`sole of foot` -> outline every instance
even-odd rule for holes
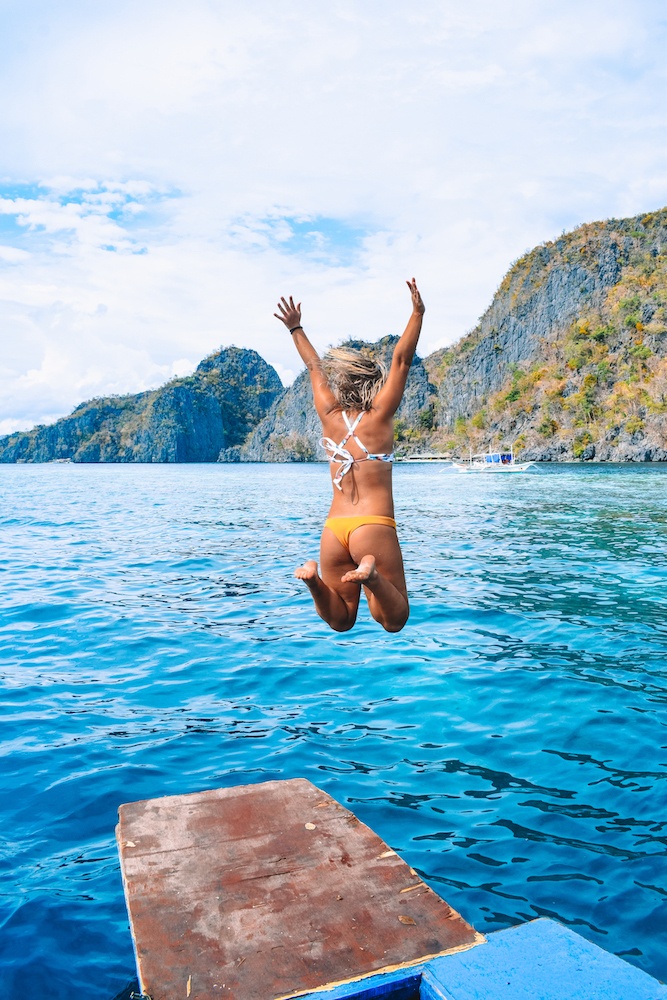
[[[358,565],[356,570],[350,571],[342,576],[341,582],[372,583],[377,578],[377,574],[375,558],[371,555],[366,555]]]
[[[309,560],[295,570],[294,575],[296,578],[307,582],[314,581],[317,577],[317,563],[313,560]]]

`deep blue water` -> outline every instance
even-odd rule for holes
[[[306,776],[358,814],[482,932],[549,914],[660,978],[667,978],[667,795],[667,468],[652,466],[551,466],[523,476],[460,476],[442,467],[395,467],[397,514],[412,601],[411,622],[399,635],[387,635],[363,611],[353,632],[335,635],[316,618],[305,590],[291,575],[298,562],[315,554],[331,488],[324,466],[45,466],[0,466],[2,786],[0,833],[0,983],[3,1000],[89,996],[110,1000],[135,974],[114,839],[117,807],[123,801],[283,777]]]

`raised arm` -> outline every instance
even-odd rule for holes
[[[283,296],[277,306],[279,311],[273,315],[282,321],[291,334],[298,352],[309,372],[310,376],[315,408],[320,419],[337,407],[337,403],[320,368],[320,359],[318,353],[310,342],[301,324],[301,303],[295,305],[291,295],[288,302]]]
[[[406,283],[411,292],[412,304],[412,313],[405,330],[401,336],[395,348],[387,380],[375,398],[374,403],[374,408],[384,414],[391,416],[396,412],[401,401],[421,330],[423,316],[425,308],[414,278]]]

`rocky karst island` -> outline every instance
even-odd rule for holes
[[[553,241],[537,246],[513,264],[476,327],[455,344],[414,362],[396,424],[398,455],[426,450],[458,454],[512,446],[523,458],[541,461],[667,461],[667,208],[631,218],[585,224]],[[310,461],[325,457],[317,452],[318,424],[305,371],[285,390],[276,372],[255,351],[229,346],[203,359],[192,376],[175,379],[158,389],[133,395],[92,399],[53,424],[0,438],[0,462],[121,462]],[[365,346],[378,355],[389,358],[395,338],[388,337]]]

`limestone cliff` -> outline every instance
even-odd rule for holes
[[[476,328],[452,348],[434,353],[424,362],[432,381],[438,384],[437,428],[432,444],[464,452],[512,444],[527,457],[544,460],[667,460],[667,213],[666,209],[636,217],[584,225],[555,241],[537,247],[513,265]]]
[[[667,209],[627,219],[586,224],[552,242],[537,247],[513,264],[476,328],[451,348],[440,350],[413,364],[405,399],[396,418],[398,455],[425,449],[461,453],[513,446],[526,457],[543,460],[667,460]],[[318,456],[319,425],[312,406],[307,374],[303,372],[236,453],[243,460],[278,461],[311,460]],[[396,338],[386,338],[374,346],[388,362]]]
[[[587,460],[667,461],[667,209],[630,218],[586,224],[529,252],[511,267],[476,328],[452,347],[414,360],[396,423],[396,450],[399,456],[426,449],[459,453],[512,446],[525,457],[548,461]],[[88,401],[54,424],[0,438],[0,462],[68,460],[80,462],[305,461],[325,458],[317,444],[321,433],[306,371],[285,391],[275,371],[253,351],[227,347],[203,360],[194,374],[147,393]],[[386,337],[374,344],[348,341],[354,348],[363,346],[389,363],[397,337]]]
[[[70,460],[76,462],[215,462],[222,449],[239,445],[284,390],[276,372],[254,351],[232,347],[218,350],[202,361],[192,376],[176,379],[158,389],[134,395],[96,399],[80,404],[70,415],[48,426],[39,426],[27,432],[16,433],[0,439],[0,462]]]

